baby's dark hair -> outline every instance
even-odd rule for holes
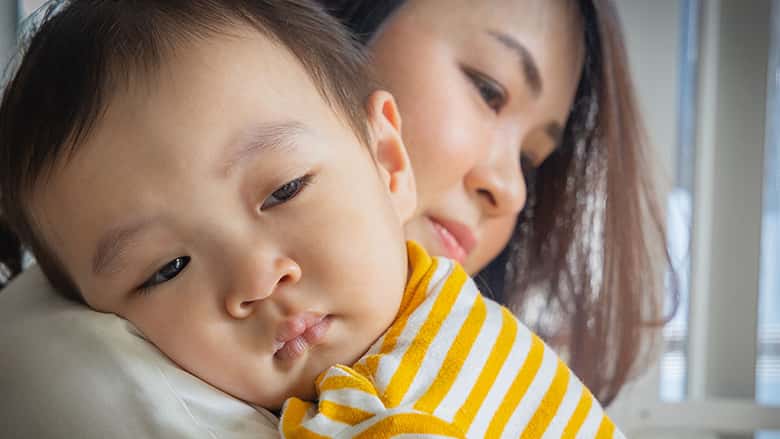
[[[32,253],[54,287],[72,299],[81,300],[81,295],[56,256],[39,237],[28,205],[33,189],[46,182],[47,173],[57,164],[69,158],[91,133],[117,89],[126,85],[132,77],[154,73],[164,61],[185,43],[228,32],[237,26],[248,25],[288,50],[298,59],[324,99],[353,130],[360,141],[368,143],[365,103],[373,88],[364,53],[337,21],[315,4],[305,0],[72,0],[51,3],[43,12],[40,23],[31,35],[18,67],[7,84],[0,107],[0,264],[0,287],[22,269],[22,245]]]

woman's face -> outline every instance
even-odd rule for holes
[[[527,200],[524,171],[540,165],[558,145],[576,90],[583,61],[582,25],[576,3],[562,0],[409,0],[384,25],[371,44],[377,74],[381,82],[397,99],[403,120],[402,131],[416,176],[419,204],[415,215],[406,227],[407,238],[417,240],[431,252],[459,260],[470,273],[478,272],[502,250],[511,236],[517,216]]]

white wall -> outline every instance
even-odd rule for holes
[[[680,0],[615,0],[623,25],[631,71],[638,94],[640,106],[651,144],[656,150],[663,166],[662,177],[670,181],[674,178],[673,167],[676,148],[677,123],[678,117],[677,110],[680,40],[681,36],[680,23]]]

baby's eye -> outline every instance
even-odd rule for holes
[[[158,285],[168,281],[176,277],[188,264],[191,258],[188,256],[180,256],[169,262],[148,279],[138,288],[140,292],[145,293]]]
[[[506,103],[507,99],[507,92],[498,82],[481,73],[471,69],[464,69],[466,74],[488,107],[497,113],[501,110]]]
[[[308,175],[298,178],[286,183],[271,194],[263,203],[260,210],[264,210],[286,202],[292,199],[296,196],[310,183],[311,175]]]

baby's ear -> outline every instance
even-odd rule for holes
[[[415,180],[407,152],[401,136],[401,118],[395,101],[392,95],[385,91],[375,91],[368,97],[367,108],[370,130],[370,148],[375,160],[383,182],[388,191],[401,222],[404,223],[410,219],[415,210],[417,201],[416,194]]]

